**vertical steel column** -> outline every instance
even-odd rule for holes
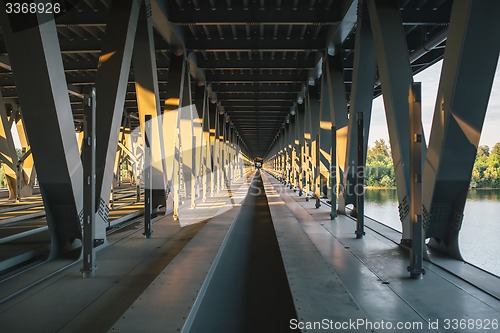
[[[33,154],[29,154],[22,163],[22,174],[23,182],[21,185],[21,190],[20,195],[25,196],[29,196],[33,195],[33,188],[35,184],[36,172],[34,165]],[[22,113],[18,105],[12,101],[11,104],[13,110],[11,111],[17,113],[15,120],[18,135],[22,148],[31,151],[31,149],[27,135]]]
[[[287,180],[289,188],[292,189],[293,187],[293,173],[294,155],[293,150],[294,152],[294,142],[295,124],[294,117],[290,114],[288,115],[289,119],[288,141],[288,149],[289,153],[288,162],[288,176]]]
[[[453,258],[462,259],[458,241],[463,219],[463,214],[480,136],[484,122],[495,73],[498,63],[500,47],[500,29],[498,29],[498,14],[500,10],[500,1],[492,0],[462,0],[453,2],[447,39],[428,149],[424,166],[423,203],[423,221],[426,237],[431,239],[427,245]]]
[[[5,175],[9,192],[9,200],[16,200],[20,193],[18,186],[19,179],[16,175],[18,174],[17,170],[18,158],[15,147],[13,138],[11,132],[11,124],[8,117],[3,96],[0,90],[0,159]],[[12,113],[9,117],[16,117]]]
[[[217,156],[216,145],[216,119],[217,109],[216,104],[209,101],[208,104],[208,115],[210,136],[209,141],[209,145],[208,149],[210,153],[210,158],[208,164],[210,167],[210,195],[213,197],[215,193],[216,177],[216,160]]]
[[[410,191],[411,195],[410,210],[410,216],[412,224],[410,231],[411,238],[410,257],[410,263],[408,270],[412,278],[420,278],[425,272],[423,268],[423,252],[424,244],[422,220],[422,147],[421,104],[421,83],[413,83],[409,96],[410,110],[410,126],[409,130],[411,135],[410,144]]]
[[[317,162],[319,191],[316,191],[320,194],[323,193],[328,198],[331,192],[329,190],[331,183],[330,179],[331,159],[331,138],[332,116],[330,108],[328,94],[329,96],[326,68],[326,61],[323,61],[321,81],[320,112],[318,139],[319,145],[318,143]]]
[[[337,134],[336,126],[332,124],[331,131],[331,156],[329,172],[329,176],[331,196],[330,195],[331,201],[331,206],[330,217],[333,221],[337,216],[337,179],[338,179],[336,170],[332,167],[336,164],[337,156],[336,150],[337,144],[337,137],[336,132]]]
[[[297,195],[302,196],[304,189],[305,175],[304,177],[305,167],[304,158],[305,134],[304,130],[305,118],[305,102],[298,105],[297,112],[297,127],[298,149],[298,167],[297,180],[299,193]]]
[[[354,189],[356,197],[357,219],[356,229],[355,233],[357,239],[361,238],[365,235],[364,228],[364,125],[363,112],[356,112],[357,133],[357,137],[356,144],[357,148],[356,163],[356,185]]]
[[[314,188],[315,204],[316,209],[320,207],[320,202],[319,198],[321,197],[320,181],[321,177],[320,172],[320,138],[321,110],[321,101],[320,103],[322,86],[320,82],[316,82],[314,86],[308,86],[308,101],[310,112],[309,114],[310,118],[311,145],[310,150],[310,182],[313,186],[311,189],[312,191]]]
[[[303,185],[306,196],[306,201],[309,201],[309,194],[311,188],[312,162],[311,156],[312,148],[312,143],[313,139],[312,135],[311,118],[311,99],[309,89],[306,89],[306,96],[304,102],[305,106],[304,127],[304,145],[303,149],[304,151],[303,158],[304,172]]]
[[[321,207],[320,196],[321,198],[321,184],[320,163],[320,158],[321,154],[320,143],[320,136],[318,133],[316,136],[315,142],[316,140],[315,149],[315,198],[316,196],[315,208],[317,208]]]
[[[152,234],[152,199],[153,195],[152,182],[152,161],[152,115],[145,115],[144,118],[144,169],[143,173],[144,181],[144,231],[143,235],[148,239],[150,239]]]
[[[210,175],[210,163],[211,158],[210,139],[210,131],[209,108],[209,100],[207,92],[205,88],[203,90],[204,95],[203,99],[202,124],[203,135],[202,142],[202,153],[201,157],[202,169],[202,201],[206,202],[208,186],[208,178]]]
[[[84,97],[84,138],[82,150],[83,176],[83,224],[82,255],[83,267],[81,271],[84,278],[94,277],[96,268],[97,267],[95,263],[96,259],[94,244],[95,236],[96,208],[95,202],[96,194],[96,160],[95,156],[96,146],[96,92],[94,87],[85,92]]]

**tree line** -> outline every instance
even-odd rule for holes
[[[372,187],[396,187],[394,168],[390,148],[383,138],[375,141],[373,147],[368,148],[366,162],[365,185]],[[500,142],[497,142],[491,150],[487,145],[479,146],[472,172],[472,177],[470,185],[471,188],[500,188]]]

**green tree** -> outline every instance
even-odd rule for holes
[[[391,187],[395,186],[395,181],[393,163],[389,146],[387,144],[382,138],[374,142],[374,146],[368,149],[367,154],[366,170],[367,170],[366,174],[365,185],[376,187]]]

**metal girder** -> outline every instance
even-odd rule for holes
[[[153,29],[151,19],[147,12],[149,10],[150,0],[145,0],[141,9],[137,27],[133,52],[133,63],[136,91],[137,104],[140,124],[143,135],[145,134],[144,129],[145,115],[151,116],[151,133],[150,142],[152,169],[151,168],[152,194],[151,203],[154,208],[166,206],[166,185],[167,187],[165,151],[163,139],[160,100],[158,86],[158,78],[154,48]]]
[[[95,234],[96,210],[96,162],[95,158],[96,144],[96,137],[95,133],[96,125],[96,92],[94,87],[85,92],[83,104],[84,104],[84,124],[82,146],[83,184],[83,211],[82,232],[83,236],[82,245],[82,256],[83,266],[81,271],[84,278],[94,277],[97,266],[95,265],[96,255],[94,244]]]
[[[74,86],[70,84],[67,85],[68,89],[68,93],[72,96],[80,98],[78,99],[83,99],[82,89],[79,87]],[[9,70],[7,71],[11,71],[10,60],[8,59],[8,55],[4,55],[0,57],[0,67]],[[14,87],[14,82],[5,82],[1,82],[0,85],[4,86],[8,86],[9,85],[13,87]]]
[[[410,257],[410,265],[407,267],[411,277],[416,279],[426,272],[423,268],[424,246],[425,248],[422,220],[422,169],[423,161],[422,157],[423,133],[421,117],[421,82],[413,84],[409,97],[410,109],[410,156],[410,191],[411,195],[410,210],[410,218],[411,222],[410,233],[411,238]]]
[[[91,11],[87,10],[79,11],[74,9],[66,12],[62,15],[58,15],[55,19],[57,27],[72,27],[76,26],[89,27],[102,27],[106,25],[108,21],[109,15],[109,11]]]
[[[232,100],[240,99],[247,100],[260,100],[264,99],[281,100],[293,100],[297,98],[297,93],[300,91],[294,92],[267,92],[267,93],[260,91],[245,91],[245,86],[237,85],[241,87],[240,90],[230,93],[224,91],[217,94],[218,99],[222,101],[231,99]]]
[[[357,16],[358,0],[344,0],[340,2],[339,11],[342,12],[341,19],[338,25],[329,27],[326,38],[326,48],[329,55],[333,55],[340,51],[340,47],[352,30],[356,24],[357,20]]]
[[[263,97],[270,98],[266,94],[280,93],[297,93],[301,91],[304,83],[287,83],[277,84],[261,83],[239,84],[221,84],[215,82],[211,84],[212,91],[224,94],[238,94],[259,93],[263,95]],[[220,95],[218,93],[218,98]]]
[[[228,72],[222,73],[206,73],[206,78],[208,82],[226,82],[230,83],[237,82],[264,82],[268,81],[277,82],[291,83],[296,82],[304,82],[308,81],[309,77],[309,73],[305,72],[295,71],[290,72],[290,71],[283,72],[273,71],[270,73],[268,73],[257,71],[250,72],[246,71],[242,73],[238,71],[232,73]]]
[[[12,68],[15,73],[16,85],[27,131],[30,139],[32,153],[37,162],[36,167],[48,223],[52,235],[51,256],[56,256],[63,252],[81,246],[75,239],[81,239],[80,218],[83,206],[82,191],[83,187],[83,171],[77,141],[75,136],[72,116],[69,110],[70,104],[55,24],[50,14],[39,14],[30,16],[31,21],[26,21],[25,17],[0,11],[0,20],[3,36],[9,51]],[[0,4],[5,7],[4,1]]]
[[[178,184],[179,180],[178,173],[178,159],[179,159],[177,146],[178,144],[178,134],[177,129],[179,125],[179,114],[178,110],[183,93],[185,70],[186,72],[186,63],[184,55],[177,56],[171,53],[169,68],[170,67],[168,82],[166,88],[166,92],[162,126],[163,130],[165,149],[165,155],[167,166],[167,178],[172,196],[167,199],[172,199],[174,202],[167,202],[167,210],[174,209],[174,218],[178,218],[179,199]]]
[[[152,151],[153,141],[153,123],[151,114],[144,114],[143,124],[144,152],[144,165],[143,170],[144,192],[144,231],[143,235],[148,239],[150,239],[152,235],[153,199],[153,155]]]
[[[410,8],[411,2],[401,11],[403,25],[425,25],[437,26],[448,25],[450,18],[450,7],[452,2],[449,1],[442,5],[438,8],[430,10],[423,10],[415,8]]]
[[[263,60],[257,57],[250,59],[245,55],[240,56],[238,59],[230,58],[232,59],[221,58],[217,59],[205,59],[198,55],[198,64],[200,68],[209,69],[224,69],[228,70],[233,69],[280,69],[285,70],[308,69],[314,68],[317,64],[316,54],[312,54],[306,59],[284,59],[281,57],[276,57],[272,60],[270,56],[266,56]]]
[[[166,1],[156,0],[151,0],[151,9],[153,24],[157,31],[167,42],[173,54],[178,55],[185,54],[185,49],[184,36],[181,30],[177,27],[172,25],[168,18],[168,10]]]
[[[255,50],[270,52],[272,51],[279,52],[283,51],[290,52],[320,51],[324,49],[324,36],[318,36],[316,39],[312,38],[302,38],[297,37],[288,39],[284,38],[278,39],[276,40],[270,37],[262,39],[255,37],[251,39],[242,38],[234,40],[235,39],[220,39],[216,38],[208,39],[196,39],[193,37],[185,37],[186,49],[195,51],[216,52],[254,51]]]
[[[211,103],[207,101],[208,113],[209,138],[208,145],[208,149],[209,161],[207,161],[207,166],[210,172],[210,194],[212,197],[215,193],[215,180],[216,171],[215,166],[216,160],[215,162],[216,156],[215,146],[216,134],[216,120],[217,108],[215,103]]]
[[[294,25],[303,24],[311,24],[336,25],[340,19],[337,7],[328,9],[323,6],[316,6],[311,9],[306,2],[300,2],[298,6],[294,9],[290,1],[283,3],[279,10],[273,4],[266,7],[256,6],[250,6],[246,8],[239,3],[233,3],[230,10],[221,6],[215,10],[208,5],[208,2],[202,1],[198,10],[182,10],[176,5],[169,6],[169,20],[176,25],[189,25],[193,24],[208,25],[223,25],[231,24],[235,25],[250,24]]]
[[[17,196],[18,183],[17,170],[18,158],[11,130],[12,123],[10,123],[2,92],[0,90],[0,160],[5,176],[9,193],[9,200],[16,200]],[[15,119],[16,115],[12,109],[10,116],[10,119]]]
[[[336,160],[335,170],[330,169],[330,173],[335,172],[337,178],[341,184],[344,175],[347,157],[348,131],[349,125],[347,104],[345,90],[343,65],[342,64],[342,55],[339,53],[333,56],[326,56],[326,75],[328,87],[328,97],[329,115],[331,118],[331,122],[335,127],[336,131],[335,136],[336,145],[335,150]],[[354,63],[358,66],[361,65],[356,62]],[[360,32],[362,38],[365,36]],[[371,80],[368,80],[368,85]],[[357,71],[361,70],[358,68]]]
[[[96,74],[95,82],[97,99],[96,139],[98,143],[96,151],[96,187],[98,191],[97,202],[98,215],[96,217],[96,233],[104,232],[105,228],[109,223],[108,216],[109,211],[108,206],[113,176],[115,160],[122,117],[133,50],[138,18],[142,1],[132,0],[113,2],[110,11],[110,20],[107,25],[106,32],[102,43],[103,47],[99,61],[99,68]]]
[[[411,199],[409,190],[410,174],[410,150],[409,129],[410,123],[409,116],[410,110],[409,97],[413,80],[405,37],[405,32],[401,22],[400,11],[396,0],[375,1],[371,0],[367,2],[375,44],[375,49],[383,95],[396,180],[399,205],[399,214],[403,229],[402,242],[405,246],[410,238],[410,225],[409,204]],[[423,156],[425,156],[425,149],[423,149]]]
[[[500,2],[492,0],[476,1],[472,0],[454,1],[437,97],[429,145],[424,167],[423,200],[424,209],[423,216],[426,237],[431,239],[428,245],[441,251],[451,257],[461,259],[458,238],[462,222],[465,203],[489,98],[500,49],[500,31],[497,26],[500,9]],[[480,60],[476,54],[481,49]],[[484,48],[486,42],[489,46]]]
[[[355,43],[357,52],[355,54],[353,66],[353,83],[351,88],[350,105],[350,116],[348,122],[347,139],[347,143],[337,142],[337,152],[340,153],[345,149],[345,157],[344,164],[338,166],[343,168],[343,177],[339,181],[342,185],[339,191],[339,202],[338,211],[345,214],[347,205],[357,203],[354,194],[355,175],[356,147],[355,143],[357,136],[356,117],[356,113],[360,112],[364,113],[363,121],[365,128],[365,142],[364,151],[367,150],[372,103],[373,99],[376,68],[375,53],[372,32],[370,25],[370,21],[365,4],[360,13],[356,27],[356,39]],[[342,98],[338,94],[339,102],[337,109],[339,113],[336,112],[334,107],[335,121],[337,122],[337,113],[340,117],[338,120],[340,125],[345,122],[343,115],[345,109],[342,103]],[[339,162],[343,159],[340,155],[337,159]]]
[[[239,108],[244,108],[248,107],[255,108],[264,108],[269,107],[273,108],[278,107],[286,108],[289,110],[293,105],[293,100],[285,100],[287,99],[279,100],[273,100],[259,99],[251,100],[253,99],[245,100],[225,100],[221,99],[225,108],[232,108],[230,107]]]

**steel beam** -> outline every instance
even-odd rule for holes
[[[29,155],[24,155],[24,159],[18,161],[18,192],[17,194],[18,200],[23,197],[29,196],[33,195],[33,188],[35,184],[36,175],[36,171],[34,164],[33,154],[29,153],[31,150],[22,114],[18,105],[12,101],[10,103],[13,112],[17,114],[15,120],[19,141],[21,145],[22,152]]]
[[[133,54],[133,63],[138,110],[141,129],[144,134],[144,121],[146,115],[150,115],[152,123],[152,133],[150,138],[152,150],[152,205],[155,210],[159,207],[166,207],[166,195],[167,181],[166,177],[167,173],[163,137],[161,129],[161,118],[162,114],[158,86],[158,82],[153,35],[153,30],[151,18],[147,12],[150,8],[150,1],[146,0],[141,7],[136,33]],[[153,215],[157,215],[156,211]]]
[[[236,39],[196,39],[193,37],[186,37],[186,49],[194,51],[217,52],[237,52],[235,51],[246,52],[256,50],[256,49],[268,52],[274,51],[277,52],[295,52],[320,51],[324,49],[324,36],[318,36],[316,39],[312,38],[304,38],[300,39],[299,37],[286,39],[285,37],[278,40],[271,38],[262,39],[258,38],[254,38],[248,39],[244,38]]]
[[[423,268],[423,261],[424,243],[422,219],[422,167],[423,163],[422,156],[422,146],[423,142],[421,114],[421,82],[413,84],[409,95],[410,111],[410,125],[409,129],[410,135],[410,191],[411,195],[410,210],[411,229],[410,230],[411,241],[410,254],[410,264],[408,268],[411,277],[416,279],[420,278],[425,272]]]
[[[144,117],[144,168],[143,172],[144,190],[144,231],[143,235],[148,239],[150,239],[152,235],[153,199],[153,126],[152,115],[147,113]]]
[[[15,147],[13,137],[11,131],[11,124],[9,120],[10,118],[15,119],[16,116],[12,110],[9,118],[1,90],[0,92],[0,160],[5,176],[9,193],[9,200],[15,200],[18,196],[18,181],[17,172],[18,156]]]
[[[167,210],[173,209],[174,218],[178,218],[179,198],[178,174],[179,170],[178,130],[179,124],[179,118],[180,114],[178,110],[181,97],[183,93],[186,64],[184,55],[177,56],[171,53],[170,59],[168,84],[166,88],[166,93],[162,127],[165,147],[165,154],[167,169],[167,179],[169,183],[169,192],[173,194],[169,199],[173,199],[171,203],[167,202]]]
[[[331,157],[325,154],[324,158],[325,176],[335,180],[332,185],[332,190],[335,194],[335,199],[341,186],[337,186],[337,179],[341,185],[345,170],[346,160],[346,153],[348,137],[348,113],[344,81],[344,72],[342,62],[342,55],[339,53],[333,56],[326,55],[324,63],[325,70],[324,75],[325,95],[322,99],[323,105],[323,118],[322,129],[325,139],[325,150],[327,144],[331,144]],[[332,216],[336,216],[336,202],[332,201]],[[335,133],[329,133],[332,125],[335,129]],[[359,38],[363,37],[361,31]],[[333,201],[334,196],[333,193],[331,196]],[[361,29],[362,22],[359,26]]]
[[[364,151],[367,151],[371,112],[373,97],[376,66],[374,45],[370,22],[365,3],[359,13],[356,28],[356,39],[355,43],[357,52],[355,54],[353,68],[353,83],[351,91],[349,116],[347,133],[337,128],[338,135],[337,150],[339,167],[343,167],[343,174],[339,171],[341,185],[339,189],[339,204],[338,208],[339,212],[346,214],[346,205],[351,204],[356,205],[354,193],[356,148],[356,118],[355,114],[358,112],[363,112],[363,119],[365,136]],[[340,124],[344,124],[345,120],[344,115],[346,111],[342,102],[342,97],[338,94],[336,100],[340,101],[337,108],[340,112],[335,112],[335,119],[336,123],[338,113]],[[345,156],[344,163],[341,165],[343,157],[339,155],[345,150]],[[347,142],[342,142],[342,136],[347,134]]]
[[[410,173],[410,143],[408,130],[410,113],[409,96],[413,81],[405,36],[405,30],[401,23],[401,14],[396,0],[373,1],[367,2],[375,44],[375,49],[383,95],[392,153],[399,205],[399,214],[403,231],[401,244],[408,245],[410,237],[410,225],[409,204],[411,200],[411,195],[409,191]],[[425,155],[425,148],[423,154]]]
[[[336,25],[341,18],[338,13],[337,7],[327,9],[324,7],[318,6],[310,8],[306,2],[302,2],[294,8],[291,1],[283,4],[280,9],[270,4],[266,7],[262,7],[252,6],[246,7],[238,3],[233,3],[230,11],[226,8],[209,7],[207,2],[201,2],[200,7],[196,10],[187,10],[181,9],[173,3],[168,7],[169,11],[169,19],[173,24],[180,25],[189,25],[193,24],[206,25],[214,25],[271,24],[286,25],[309,24]]]
[[[38,176],[46,213],[48,225],[52,235],[51,256],[55,257],[63,252],[79,247],[81,243],[75,239],[81,239],[80,219],[83,206],[83,173],[77,141],[75,135],[72,114],[68,112],[70,105],[56,28],[52,15],[48,14],[31,15],[28,22],[24,16],[1,11],[0,20],[3,35],[10,57],[12,69],[15,74],[16,85],[27,131],[31,141],[31,150],[37,163]],[[2,0],[2,9],[6,5]]]
[[[498,27],[498,14],[500,10],[500,2],[493,0],[476,1],[465,0],[453,2],[451,17],[431,132],[428,151],[424,166],[423,203],[424,207],[423,218],[426,237],[431,239],[427,246],[437,249],[451,257],[461,259],[458,238],[463,218],[463,213],[472,172],[497,64],[500,45],[500,31]],[[481,50],[479,59],[477,51]]]
[[[319,82],[312,86],[308,86],[308,96],[310,112],[311,132],[311,149],[310,154],[311,182],[314,186],[315,203],[315,207],[318,208],[321,206],[320,199],[321,195],[320,154],[320,137],[321,105],[321,90],[322,88]]]
[[[96,261],[95,242],[96,204],[96,160],[95,156],[96,148],[96,91],[94,87],[85,92],[83,103],[84,105],[84,127],[83,131],[84,135],[82,150],[83,178],[83,215],[82,232],[83,236],[82,245],[82,255],[83,267],[81,271],[84,278],[94,277],[97,268]]]
[[[364,211],[364,173],[365,175],[364,168],[365,155],[364,148],[364,135],[365,137],[364,129],[364,125],[363,112],[356,112],[356,131],[357,135],[356,142],[357,151],[356,158],[356,184],[354,189],[355,193],[356,201],[356,229],[355,234],[358,239],[363,237],[365,235],[364,228],[364,218],[365,220]]]
[[[312,69],[317,65],[316,52],[305,59],[282,59],[280,56],[273,59],[267,56],[263,59],[257,57],[250,59],[246,56],[243,56],[239,59],[231,59],[221,58],[218,60],[212,58],[206,59],[202,57],[198,56],[198,67],[206,69],[226,70],[255,69],[289,70],[306,69]]]
[[[244,71],[242,74],[239,70],[232,73],[228,71],[224,71],[223,73],[206,73],[206,78],[207,82],[232,83],[239,83],[270,82],[281,83],[306,82],[309,78],[309,72],[305,70],[303,71],[269,71],[268,73],[259,71]]]
[[[216,179],[216,160],[217,156],[216,145],[216,117],[217,111],[216,104],[208,102],[208,116],[209,132],[208,153],[210,157],[208,163],[210,174],[210,195],[213,197],[215,193]]]
[[[194,208],[195,200],[195,177],[194,149],[195,151],[194,140],[195,136],[194,129],[194,120],[191,85],[191,77],[188,70],[185,71],[183,93],[180,102],[181,109],[180,110],[179,130],[180,140],[179,148],[181,155],[181,168],[183,179],[182,183],[185,191],[186,199],[190,199],[191,208]]]
[[[98,214],[96,218],[96,233],[103,233],[105,228],[109,225],[108,215],[109,211],[108,205],[113,177],[115,157],[118,146],[118,140],[124,105],[138,19],[141,1],[131,0],[113,2],[110,10],[109,21],[107,25],[95,80],[97,99],[96,139],[98,143],[96,150],[96,186],[98,190],[97,204]]]

